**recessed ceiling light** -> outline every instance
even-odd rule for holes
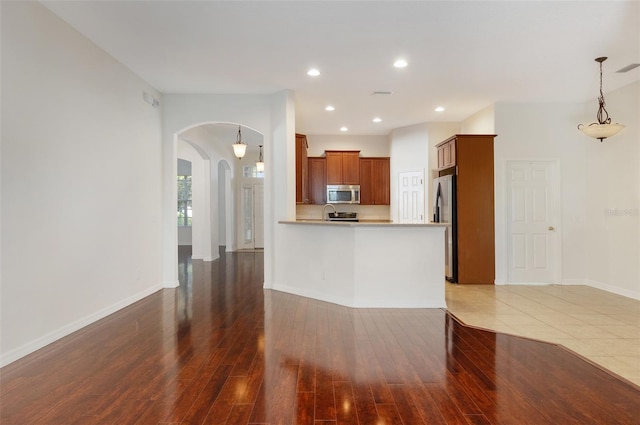
[[[334,111],[335,109],[335,107],[331,105],[329,105],[325,107],[325,110],[328,111]]]
[[[439,106],[435,108],[435,111],[438,112],[442,112],[446,109],[444,107],[440,106]]]
[[[399,59],[394,62],[393,66],[397,68],[403,68],[407,66],[408,64],[406,60],[402,59]]]
[[[377,117],[376,117],[372,120],[374,123],[378,123],[382,121],[381,118]]]
[[[313,68],[308,70],[307,75],[312,76],[318,76],[320,75],[320,71],[317,69]]]
[[[348,131],[348,128],[346,126],[342,126],[340,129],[340,131],[344,132]]]

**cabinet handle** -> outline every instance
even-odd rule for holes
[[[555,230],[553,226],[549,226],[548,229],[550,231],[554,231]]]

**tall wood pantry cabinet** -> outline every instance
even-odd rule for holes
[[[296,202],[297,204],[309,202],[308,189],[308,145],[306,135],[298,134],[296,132]]]
[[[494,206],[494,135],[456,135],[436,145],[438,157],[438,176],[456,174],[457,226],[456,238],[457,250],[458,284],[495,284],[495,239]]]
[[[326,204],[326,157],[308,157],[308,186],[309,204]]]

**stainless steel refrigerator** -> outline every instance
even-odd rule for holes
[[[445,228],[445,276],[448,281],[453,282],[457,282],[457,223],[456,182],[456,175],[448,175],[434,179],[433,183],[434,203],[434,210],[433,221],[436,222],[451,224]]]

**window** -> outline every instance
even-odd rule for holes
[[[255,164],[251,165],[247,165],[243,166],[243,177],[250,178],[264,178],[264,172],[258,172],[256,168]]]
[[[243,201],[244,223],[244,243],[253,242],[253,185],[243,185],[243,196],[242,203]]]
[[[178,226],[192,226],[192,176],[188,175],[183,176],[178,176],[177,210]]]

